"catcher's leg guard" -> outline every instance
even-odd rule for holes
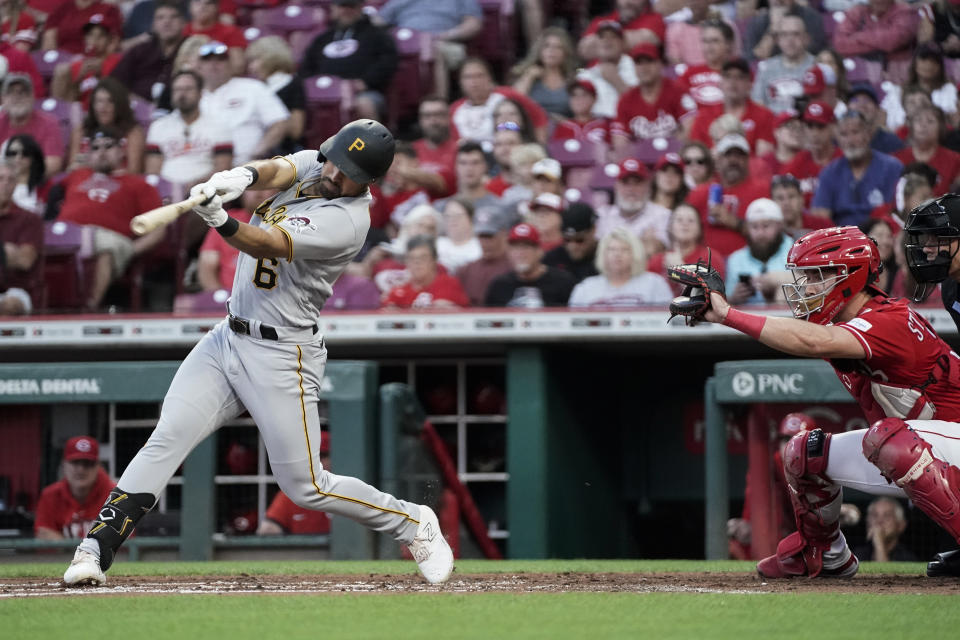
[[[133,531],[136,524],[155,505],[156,497],[150,493],[129,494],[122,491],[119,487],[115,487],[110,493],[99,513],[97,521],[86,535],[98,542],[100,553],[100,567],[104,572],[112,565],[116,551]]]
[[[903,489],[911,500],[927,515],[960,541],[960,469],[935,457],[930,444],[919,437],[904,420],[897,418],[886,418],[876,422],[869,428],[862,441],[863,455],[873,464],[878,467],[885,478]]]
[[[839,519],[842,496],[841,488],[825,475],[831,436],[818,429],[799,433],[790,440],[784,453],[784,471],[788,483],[798,531],[779,542],[776,554],[760,561],[756,568],[763,578],[785,578],[799,576],[826,576],[851,577],[858,571],[858,562],[849,549],[839,530]]]

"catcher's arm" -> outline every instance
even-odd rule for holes
[[[726,325],[753,337],[766,345],[789,354],[803,357],[861,359],[866,358],[866,353],[859,339],[850,331],[839,326],[825,326],[793,318],[781,317],[769,317],[740,311],[731,307],[725,298],[715,292],[710,293],[710,306],[703,316],[703,320]]]

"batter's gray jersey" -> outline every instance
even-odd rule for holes
[[[229,305],[230,311],[234,315],[281,327],[309,327],[316,323],[320,311],[332,292],[333,284],[360,250],[366,238],[370,224],[369,209],[372,199],[369,190],[359,197],[345,197],[329,200],[320,196],[301,195],[301,190],[319,179],[323,163],[318,162],[317,150],[306,150],[283,157],[293,164],[297,174],[293,184],[260,206],[251,222],[265,229],[275,226],[289,237],[291,252],[283,259],[255,258],[240,252]]]

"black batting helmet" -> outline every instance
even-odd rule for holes
[[[389,130],[381,123],[368,119],[361,119],[347,124],[334,135],[321,144],[319,151],[326,160],[331,162],[353,181],[362,184],[369,184],[384,175],[392,163],[395,149],[395,141]]]
[[[906,259],[911,272],[916,280],[921,283],[937,283],[947,278],[953,258],[957,251],[957,246],[951,247],[952,241],[960,238],[960,195],[948,194],[917,206],[909,213],[905,226],[906,241],[904,246]]]

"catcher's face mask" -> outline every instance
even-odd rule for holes
[[[845,264],[830,268],[816,267],[798,267],[791,270],[794,277],[794,283],[783,284],[782,289],[793,314],[796,318],[824,324],[830,321],[839,310],[845,298],[836,287],[849,277]]]

